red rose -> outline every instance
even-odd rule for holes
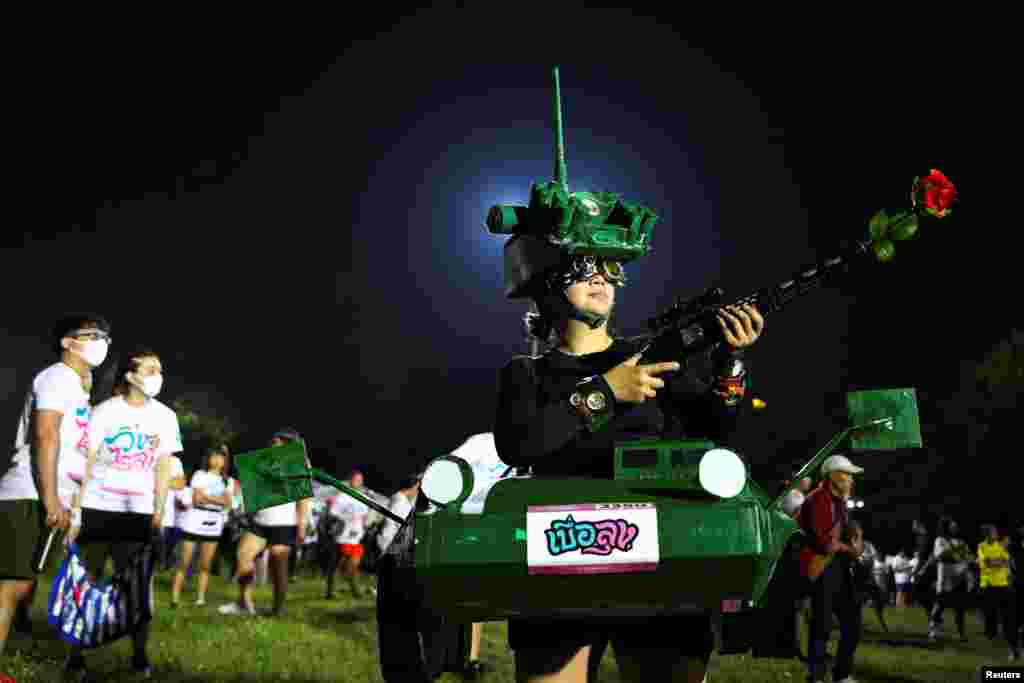
[[[923,204],[925,211],[936,217],[941,218],[948,214],[957,196],[955,186],[938,170],[933,168],[928,176],[915,179],[912,195],[912,199],[915,207],[919,204]]]

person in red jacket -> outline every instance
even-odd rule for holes
[[[833,676],[836,683],[853,683],[850,673],[854,654],[861,635],[861,611],[857,603],[850,570],[850,562],[860,557],[863,550],[862,539],[849,538],[847,501],[853,491],[853,475],[862,473],[863,469],[855,466],[844,455],[834,455],[825,460],[821,468],[822,479],[818,487],[809,493],[799,511],[799,521],[808,539],[800,554],[800,566],[803,576],[811,582],[811,618],[808,649],[809,681],[824,680],[825,648],[831,628],[832,613],[836,613],[840,626],[840,639]]]

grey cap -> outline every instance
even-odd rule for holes
[[[844,472],[850,474],[859,474],[864,472],[863,468],[857,467],[844,455],[833,455],[826,459],[821,468],[821,473],[824,476],[832,472]]]

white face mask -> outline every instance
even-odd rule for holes
[[[140,388],[147,397],[152,398],[158,395],[162,387],[163,376],[158,374],[149,376],[143,378]]]
[[[92,340],[79,342],[82,348],[81,352],[77,352],[91,367],[97,367],[103,363],[107,356],[109,348],[107,340],[99,339],[101,340]]]

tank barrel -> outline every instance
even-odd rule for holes
[[[565,158],[563,125],[560,93],[559,70],[556,65],[553,69],[554,97],[554,113],[556,144],[555,150],[556,158],[554,173],[554,180],[561,186],[564,191],[568,193],[566,162]]]
[[[345,483],[335,478],[329,474],[321,470],[313,468],[309,470],[309,475],[313,479],[320,483],[335,487],[341,492],[361,502],[391,520],[397,522],[400,526],[404,526],[407,520],[400,517],[386,507]]]

